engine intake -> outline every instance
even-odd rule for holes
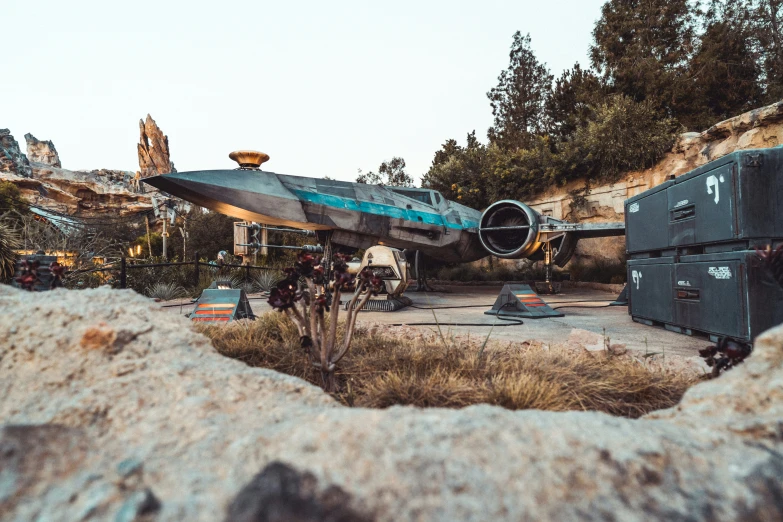
[[[493,255],[501,258],[512,259],[517,259],[530,257],[542,248],[539,231],[540,215],[525,204],[514,200],[503,200],[490,205],[482,214],[479,225],[479,239],[484,248]]]

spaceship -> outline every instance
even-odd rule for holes
[[[314,231],[333,245],[356,249],[365,249],[379,244],[410,251],[418,251],[431,261],[447,263],[471,262],[491,255],[508,259],[528,258],[564,266],[572,255],[580,238],[624,235],[624,223],[570,223],[540,214],[521,202],[508,199],[496,202],[482,212],[449,200],[433,189],[374,185],[319,178],[287,175],[260,170],[260,165],[269,158],[266,154],[249,151],[237,151],[229,156],[240,164],[239,169],[178,172],[145,178],[144,182],[164,192],[217,212],[248,221]]]

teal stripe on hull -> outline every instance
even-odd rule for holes
[[[301,200],[316,204],[359,212],[404,219],[412,222],[416,222],[462,230],[469,228],[478,228],[478,222],[464,221],[462,225],[448,222],[439,214],[399,208],[399,207],[363,201],[357,201],[353,199],[301,190],[292,190]]]

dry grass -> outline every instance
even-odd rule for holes
[[[635,418],[651,411],[676,405],[688,387],[696,382],[696,376],[649,365],[630,356],[594,355],[578,349],[519,343],[504,347],[491,346],[482,353],[480,344],[463,341],[443,342],[437,338],[411,340],[358,327],[351,350],[341,363],[337,376],[341,390],[334,396],[345,405],[380,408],[396,405],[413,405],[423,407],[462,407],[480,403],[496,405],[509,409],[537,409],[554,411],[591,410]],[[198,329],[210,337],[215,347],[221,354],[241,360],[252,366],[270,368],[320,385],[320,372],[311,367],[301,347],[296,328],[284,315],[275,312],[265,314],[252,322],[244,321],[222,326],[198,325]]]

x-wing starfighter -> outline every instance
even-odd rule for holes
[[[449,263],[470,262],[491,255],[508,259],[545,260],[563,267],[572,256],[578,240],[582,238],[624,235],[624,223],[571,223],[541,215],[522,202],[509,200],[495,202],[482,212],[446,199],[437,190],[364,184],[313,177],[294,176],[259,170],[260,164],[269,159],[266,154],[249,151],[239,151],[229,156],[240,164],[239,169],[178,172],[145,178],[144,182],[181,199],[236,218],[268,224],[315,231],[334,245],[363,250],[377,244],[421,253],[432,261]]]

